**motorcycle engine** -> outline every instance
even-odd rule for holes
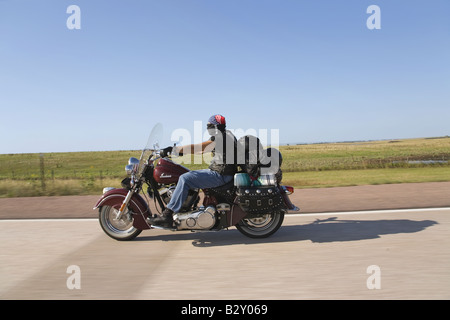
[[[216,211],[213,206],[208,206],[207,208],[189,213],[182,214],[178,214],[174,217],[176,222],[178,225],[178,230],[186,230],[184,229],[193,230],[200,230],[209,229],[213,227],[216,221],[215,213]]]
[[[188,193],[188,195],[182,206],[180,210],[180,212],[187,212],[197,208],[197,204],[200,199],[198,193],[198,189],[190,189]],[[170,186],[160,190],[159,192],[162,200],[165,204],[165,205],[169,204],[175,190],[176,186]]]
[[[161,198],[166,205],[169,203],[173,193],[175,189],[175,186],[171,186],[171,187],[166,188],[160,191]]]

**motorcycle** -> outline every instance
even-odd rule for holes
[[[272,176],[261,177],[256,183],[251,184],[246,173],[237,173],[230,182],[222,186],[200,190],[196,189],[190,191],[179,213],[173,215],[174,228],[167,228],[151,225],[149,218],[154,215],[151,211],[149,198],[154,200],[157,211],[162,212],[170,200],[179,178],[183,173],[190,172],[188,168],[174,162],[169,156],[161,157],[161,150],[158,145],[162,135],[162,124],[157,124],[153,129],[139,160],[133,157],[129,159],[128,164],[125,169],[129,176],[122,181],[122,188],[103,188],[103,194],[96,204],[94,210],[99,209],[99,222],[104,232],[113,239],[122,241],[135,239],[143,230],[154,229],[166,229],[174,231],[189,230],[197,232],[208,231],[219,231],[234,226],[244,235],[253,238],[263,238],[271,236],[279,229],[283,222],[284,216],[287,211],[299,211],[298,207],[292,204],[288,196],[294,192],[294,187],[280,185],[280,180]],[[147,185],[147,193],[142,191]],[[202,196],[202,204],[198,205]]]

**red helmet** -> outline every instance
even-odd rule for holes
[[[226,125],[226,122],[225,117],[219,114],[217,114],[212,116],[211,116],[208,121],[208,123],[215,125]]]

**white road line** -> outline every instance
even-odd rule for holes
[[[450,211],[450,207],[442,207],[438,208],[427,208],[405,209],[395,209],[377,210],[355,211],[330,212],[318,213],[301,213],[301,211],[298,213],[289,213],[284,216],[290,218],[294,217],[317,216],[342,215],[350,215],[373,214],[398,213],[419,212],[425,212],[429,211],[433,212],[440,211]],[[5,222],[21,222],[19,221],[28,222],[79,222],[98,221],[98,218],[62,218],[56,219],[53,218],[49,219],[0,219],[0,223]]]
[[[78,218],[80,219],[74,218],[61,218],[57,219],[51,218],[47,219],[43,218],[45,219],[8,219],[0,220],[0,223],[5,222],[22,222],[20,221],[29,222],[79,222],[94,221],[98,221],[98,218]]]
[[[314,213],[306,213],[302,214],[301,211],[298,213],[287,214],[286,217],[312,216],[317,216],[340,215],[349,215],[370,214],[374,214],[397,213],[403,213],[420,212],[433,211],[431,212],[440,211],[450,211],[450,207],[443,207],[439,208],[428,208],[406,209],[393,209],[377,210],[355,211],[332,212]]]

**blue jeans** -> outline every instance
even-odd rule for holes
[[[234,176],[230,175],[222,175],[215,171],[208,169],[201,170],[191,171],[181,175],[167,207],[176,213],[181,209],[182,205],[186,199],[188,194],[189,189],[193,189],[198,188],[198,189],[209,188],[217,187],[225,184],[231,181]]]

